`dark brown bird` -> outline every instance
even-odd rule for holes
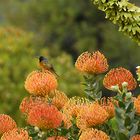
[[[39,59],[39,63],[40,67],[44,70],[47,70],[54,74],[54,75],[58,77],[58,75],[55,70],[52,64],[49,63],[47,58],[46,58],[42,56],[40,56]]]

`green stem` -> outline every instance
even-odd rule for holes
[[[115,105],[115,116],[113,122],[116,125],[112,125],[113,130],[116,138],[118,139],[116,140],[127,140],[131,138],[135,133],[136,135],[136,133],[138,129],[138,122],[135,118],[135,113],[134,104],[132,100],[132,96],[129,95],[131,95],[130,92],[125,92],[123,91],[128,91],[124,89],[116,96],[118,103],[118,105]]]
[[[101,85],[101,78],[102,80],[101,76],[97,75],[87,75],[89,76],[84,76],[85,81],[84,86],[85,84],[85,91],[86,95],[89,100],[95,100],[93,101],[100,100],[102,96]]]

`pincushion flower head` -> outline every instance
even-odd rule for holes
[[[2,135],[1,140],[32,140],[31,136],[30,138],[27,131],[23,129],[14,129],[12,130],[11,130],[3,134],[3,137]]]
[[[107,60],[103,54],[98,51],[92,53],[88,52],[85,52],[80,55],[76,61],[75,66],[79,71],[88,73],[93,74],[98,74],[106,72],[108,69],[108,64]]]
[[[140,140],[140,135],[138,134],[136,135],[135,135],[129,140]]]
[[[47,104],[40,104],[42,105],[38,105],[33,107],[32,108],[29,112],[27,117],[27,121],[30,125],[39,127],[40,128],[45,129],[49,129],[56,128],[60,126],[62,121],[62,114],[55,106]]]
[[[127,88],[128,90],[132,90],[136,88],[137,84],[135,79],[134,78],[132,74],[132,73],[128,70],[124,68],[120,67],[119,68],[115,68],[109,71],[105,76],[103,81],[103,85],[106,86],[104,87],[110,90],[112,90],[112,87],[117,86],[121,89],[122,89],[122,85],[124,82],[127,83]]]
[[[85,132],[84,130],[80,136],[79,140],[110,140],[109,136],[104,132],[96,129],[86,129]]]
[[[69,100],[65,93],[58,90],[53,90],[55,91],[51,93],[49,97],[48,95],[48,100],[51,100],[51,104],[55,106],[56,106],[60,111],[63,107],[68,101]]]
[[[72,116],[76,117],[78,114],[81,108],[88,104],[89,102],[89,100],[85,98],[75,97],[71,97],[73,98],[70,98],[68,102],[67,102],[63,108],[63,113],[69,116],[69,115]]]
[[[134,98],[134,105],[136,110],[136,114],[140,116],[140,95],[136,98]]]
[[[38,95],[43,96],[48,95],[51,91],[56,89],[58,84],[57,85],[57,80],[55,76],[50,72],[46,70],[44,71],[34,71],[29,74],[26,79],[25,84],[25,88],[30,94],[34,95]]]
[[[115,108],[114,104],[118,105],[117,104],[117,101],[112,98],[102,98],[100,101],[100,105],[105,109],[109,116],[107,117],[111,118],[114,117],[115,113]]]
[[[62,117],[63,119],[62,118],[64,126],[67,130],[68,129],[72,126],[72,119],[73,119],[71,115],[62,113]]]
[[[104,108],[102,107],[97,103],[91,103],[91,104],[86,106],[81,109],[77,117],[77,127],[81,129],[82,130],[86,129],[87,128],[91,128],[89,127],[95,126],[101,124],[102,124],[107,120],[109,115],[108,114]]]
[[[20,105],[20,111],[25,114],[28,114],[29,112],[32,108],[33,107],[37,105],[40,105],[45,103],[48,104],[44,97],[31,96],[29,97],[25,97],[22,101]]]
[[[17,127],[16,122],[9,116],[4,114],[0,114],[0,135],[4,133]]]

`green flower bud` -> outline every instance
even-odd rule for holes
[[[36,132],[39,132],[39,128],[35,126],[34,129]]]
[[[111,86],[111,90],[115,92],[119,91],[119,86],[117,85],[113,86]]]
[[[123,82],[122,85],[123,88],[125,88],[129,85],[128,84],[127,82]]]
[[[127,99],[132,97],[132,93],[130,92],[129,91],[126,95],[126,97]]]

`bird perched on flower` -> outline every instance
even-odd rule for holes
[[[43,56],[40,56],[39,59],[39,64],[43,71],[44,70],[48,70],[49,71],[58,77],[58,75],[55,70],[53,66],[53,65],[48,62],[48,59]]]

